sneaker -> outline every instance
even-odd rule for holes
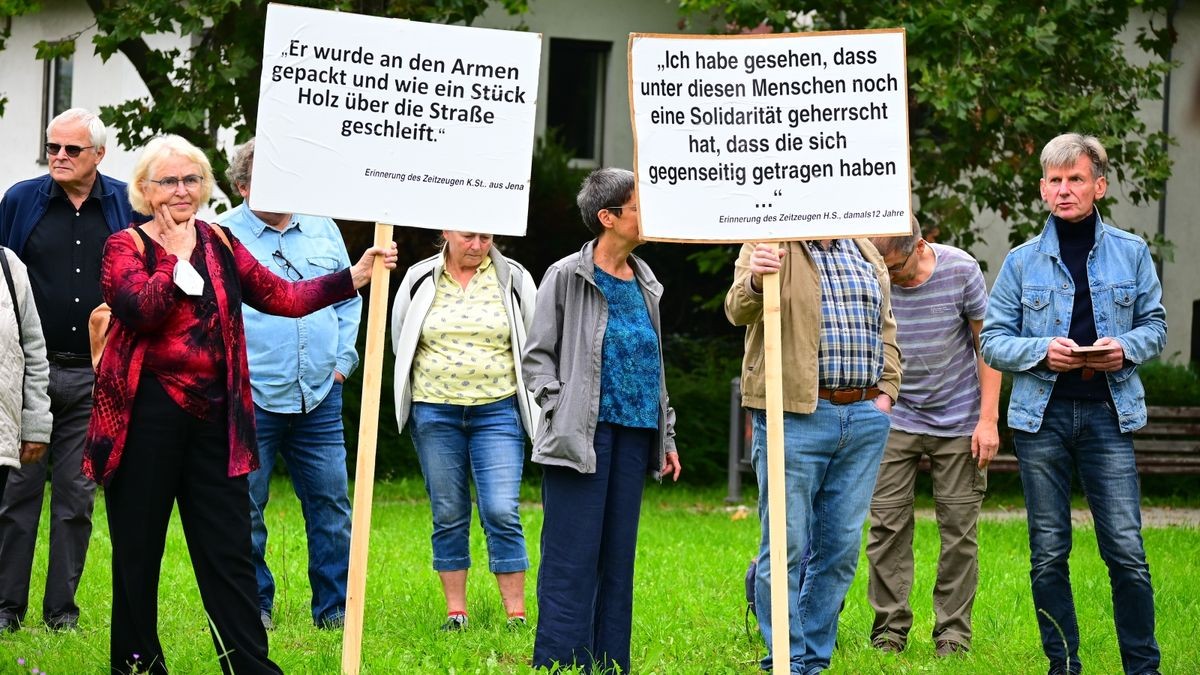
[[[8,615],[0,616],[0,633],[8,633],[17,632],[20,627],[20,621],[14,616]]]
[[[1067,664],[1059,663],[1053,663],[1048,670],[1048,675],[1078,675],[1081,671],[1081,665],[1080,667],[1076,661],[1076,668],[1068,668]]]
[[[453,614],[448,616],[446,620],[442,625],[440,631],[451,632],[466,630],[468,623],[468,619],[466,614]]]
[[[263,626],[266,631],[273,631],[275,627],[271,613],[266,611],[260,611],[260,620]]]
[[[68,632],[78,630],[78,617],[73,615],[63,614],[48,618],[45,623],[50,630],[60,632]]]
[[[964,654],[969,651],[968,647],[961,643],[950,640],[937,640],[935,647],[935,656],[941,658],[952,656],[958,654]]]
[[[898,640],[891,637],[882,636],[872,640],[872,646],[876,649],[885,653],[890,653],[897,654],[904,651],[905,645]]]
[[[524,615],[517,615],[517,616],[508,617],[506,626],[508,630],[513,631],[521,630],[527,627],[527,621]]]

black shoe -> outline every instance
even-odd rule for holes
[[[1047,675],[1079,675],[1082,669],[1081,665],[1076,665],[1076,667],[1072,669],[1063,663],[1052,663],[1049,669]]]
[[[61,632],[78,631],[78,616],[64,614],[50,617],[45,622],[48,628],[53,631]]]
[[[0,616],[0,633],[9,632],[17,632],[20,627],[20,621],[14,616]]]
[[[904,651],[905,645],[896,638],[889,636],[882,636],[875,638],[872,642],[872,646],[876,649],[885,653],[898,654]]]
[[[970,650],[964,644],[950,640],[937,640],[935,644],[935,656],[939,658],[944,658],[956,655],[966,654]]]

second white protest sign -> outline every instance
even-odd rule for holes
[[[636,143],[636,165],[643,236],[654,240],[729,242],[898,234],[909,231],[911,204],[904,32],[901,28],[876,31],[723,36],[630,35],[630,96]]]

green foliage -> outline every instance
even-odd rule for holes
[[[847,3],[836,0],[680,0],[681,10],[737,31],[765,24],[778,31],[866,29],[901,26],[907,31],[910,136],[914,191],[924,218],[940,229],[939,239],[969,249],[981,239],[973,221],[979,211],[992,210],[1011,226],[1009,238],[1013,244],[1027,240],[1045,219],[1038,188],[1041,171],[1038,158],[1042,146],[1059,132],[1076,131],[1096,135],[1107,148],[1115,180],[1123,184],[1134,205],[1160,198],[1171,167],[1165,150],[1170,139],[1160,132],[1150,133],[1137,114],[1143,102],[1161,98],[1162,79],[1172,66],[1166,61],[1173,38],[1165,19],[1170,0],[1016,3],[999,0],[875,0]],[[1135,10],[1149,18],[1148,24],[1139,28],[1130,47],[1121,42]]]
[[[531,165],[530,198],[528,210],[526,236],[501,240],[499,244],[505,253],[525,266],[536,281],[540,281],[546,268],[567,254],[578,250],[591,235],[581,221],[575,200],[576,193],[589,170],[571,167],[573,153],[564,146],[556,130],[550,129],[543,136],[536,139]]]
[[[1200,374],[1195,363],[1184,365],[1173,364],[1162,360],[1154,360],[1139,367],[1138,372],[1146,391],[1146,401],[1148,405],[1165,406],[1193,406],[1200,405]]]
[[[676,440],[688,485],[716,485],[725,482],[727,471],[728,441],[731,380],[740,374],[741,358],[740,342],[733,340],[694,339],[679,334],[667,337],[664,346],[668,390],[676,415]]]
[[[422,475],[410,434],[400,432],[397,422],[393,388],[395,359],[389,342],[384,349],[376,442],[375,478],[383,480]],[[363,369],[361,365],[345,383],[343,390],[343,421],[347,452],[348,471],[351,476],[355,474],[357,462],[363,381]],[[361,330],[357,347],[359,355],[365,355],[365,330]],[[366,307],[364,302],[363,328],[366,324]]]
[[[239,144],[254,135],[258,103],[263,39],[268,1],[260,0],[143,0],[134,4],[120,0],[86,0],[96,22],[97,34],[93,39],[95,53],[106,61],[118,52],[127,57],[149,90],[149,96],[102,107],[101,116],[124,148],[138,149],[154,136],[166,133],[180,134],[208,154],[222,191],[237,202],[236,194],[223,175],[229,161],[216,145],[217,129],[232,128]],[[470,23],[490,6],[492,0],[300,0],[291,4],[431,22]],[[37,44],[38,58],[45,59],[72,53],[79,33]],[[41,11],[40,0],[0,0],[0,19]],[[187,48],[154,48],[146,38],[161,34],[177,34],[190,38]],[[526,10],[526,0],[499,0],[510,13]],[[0,49],[4,48],[5,31],[0,33]],[[0,115],[6,100],[0,97]]]

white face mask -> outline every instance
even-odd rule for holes
[[[174,283],[186,294],[190,296],[199,296],[203,292],[204,286],[204,280],[188,261],[178,260],[174,268],[173,278]]]

